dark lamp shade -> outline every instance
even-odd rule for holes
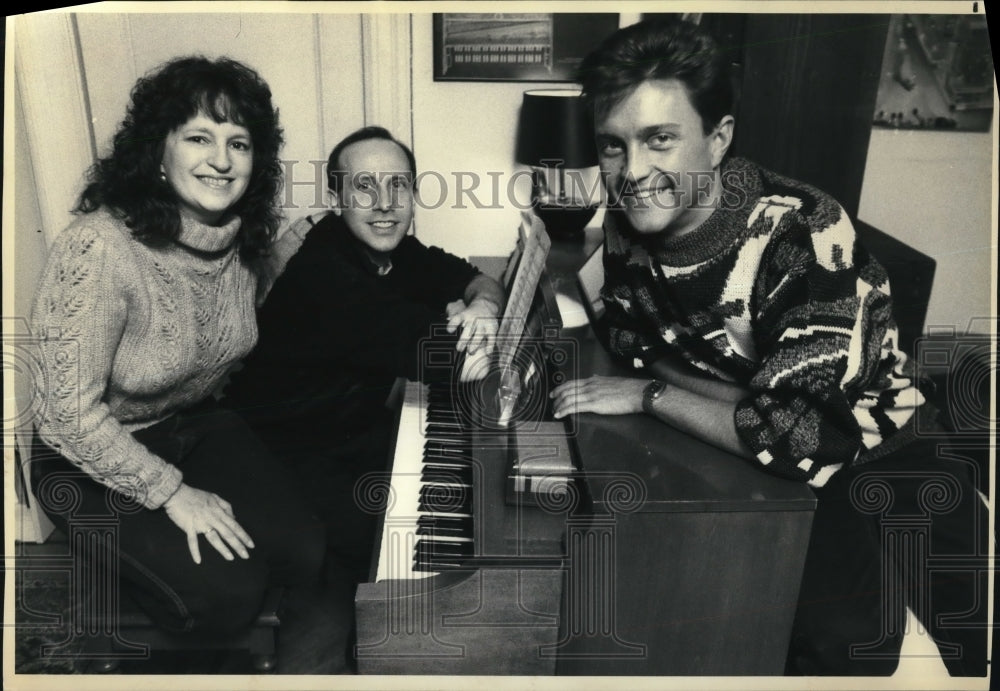
[[[515,159],[519,163],[531,166],[542,166],[544,161],[562,161],[564,168],[579,169],[597,165],[592,114],[585,108],[578,89],[549,89],[545,90],[532,90],[524,92],[518,127]]]

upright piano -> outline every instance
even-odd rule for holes
[[[522,389],[518,408],[506,425],[498,424],[495,403],[504,383],[492,375],[479,385],[407,383],[401,388],[396,442],[385,477],[373,477],[367,492],[384,495],[386,508],[368,582],[358,585],[356,599],[358,671],[364,674],[587,675],[782,675],[815,500],[806,486],[767,475],[752,464],[643,415],[605,416],[582,414],[561,422],[551,419],[546,392],[567,378],[618,372],[587,320],[565,313],[591,304],[577,276],[588,257],[599,257],[600,229],[588,229],[585,240],[555,242],[549,254],[518,363]],[[428,353],[427,362],[453,366],[445,353]]]

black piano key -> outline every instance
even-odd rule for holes
[[[468,443],[471,437],[466,431],[455,428],[444,428],[436,426],[428,426],[423,431],[424,440],[442,440],[448,443]]]
[[[438,410],[429,410],[424,418],[428,421],[439,421],[446,424],[453,424],[458,426],[462,426],[462,422],[456,413],[448,411]]]
[[[446,428],[430,425],[424,428],[423,433],[425,439],[430,438],[439,438],[449,440],[467,440],[472,437],[466,431],[455,428]]]
[[[428,527],[418,526],[416,533],[419,536],[431,537],[436,536],[447,536],[454,537],[471,538],[471,530],[466,528],[460,529],[433,527]]]
[[[418,554],[427,555],[439,555],[443,557],[449,557],[472,556],[474,553],[474,544],[471,542],[441,541],[437,541],[432,538],[422,538],[417,541],[415,549]]]
[[[467,487],[458,485],[435,483],[426,483],[421,486],[419,494],[422,497],[430,498],[439,497],[442,501],[465,502],[469,501],[469,492]]]
[[[416,535],[423,535],[432,536],[437,535],[459,537],[472,537],[472,529],[471,522],[467,522],[457,527],[434,524],[424,525],[417,524]]]
[[[464,515],[467,516],[471,515],[471,504],[458,504],[450,502],[446,503],[434,499],[426,500],[421,499],[418,503],[418,510],[423,513],[448,514]]]
[[[447,473],[452,475],[465,472],[467,468],[459,465],[441,464],[435,464],[431,465],[425,466],[425,470],[430,473]],[[465,477],[468,479],[469,475]]]
[[[462,421],[457,412],[443,409],[432,409],[427,411],[426,419],[430,421],[439,420],[443,420],[449,422],[453,422],[461,424]]]
[[[446,454],[433,453],[424,456],[422,467],[435,466],[446,466],[463,469],[463,472],[472,468],[473,461],[463,454]]]
[[[466,451],[461,447],[452,447],[449,449],[432,448],[424,449],[422,456],[424,463],[431,463],[438,460],[449,463],[460,463],[466,465],[471,465],[472,461],[472,455],[471,451]]]
[[[443,505],[439,502],[418,500],[418,512],[423,513],[437,515],[450,515],[471,518],[472,514],[471,510],[471,506],[450,504]]]
[[[431,450],[424,453],[424,463],[448,463],[471,467],[472,465],[472,460],[469,456],[469,454],[444,451]]]
[[[436,494],[453,498],[467,498],[470,494],[467,490],[461,487],[456,487],[449,484],[425,483],[420,486],[420,496]]]
[[[428,535],[438,534],[465,537],[471,537],[473,532],[473,526],[471,518],[465,518],[454,516],[435,516],[423,515],[418,517],[417,534]]]
[[[425,433],[432,431],[437,431],[446,433],[450,435],[458,435],[471,436],[471,431],[461,423],[453,420],[431,419],[426,420],[423,428]]]
[[[420,490],[421,495],[439,492],[442,494],[452,496],[468,496],[469,492],[461,487],[455,487],[450,484],[429,482],[421,485]]]
[[[473,476],[471,472],[461,473],[450,470],[426,469],[422,470],[420,478],[423,483],[443,483],[460,485],[471,489]]]
[[[468,443],[469,435],[458,429],[443,429],[439,427],[424,429],[424,439],[440,439],[452,444],[464,444]]]
[[[452,460],[464,460],[470,463],[473,456],[471,447],[466,445],[458,444],[439,444],[435,441],[429,441],[425,446],[422,454],[425,459],[430,458],[443,457]]]
[[[438,438],[427,439],[424,445],[423,456],[433,456],[440,455],[472,457],[472,447],[470,443],[462,440],[449,440]]]
[[[468,525],[468,519],[454,516],[441,516],[421,515],[417,517],[417,525],[433,526],[437,525],[453,527]]]
[[[412,570],[426,572],[436,572],[450,570],[462,570],[467,568],[463,560],[446,560],[442,559],[428,560],[415,559]]]
[[[435,420],[429,420],[423,430],[426,436],[435,433],[442,434],[451,437],[470,437],[470,432],[460,423]]]
[[[418,504],[428,506],[433,513],[470,513],[466,510],[472,505],[469,501],[462,496],[464,492],[459,488],[448,488],[455,493],[444,492],[439,489],[429,493],[421,493]]]
[[[473,461],[463,454],[433,453],[424,456],[423,461],[421,466],[421,470],[429,469],[437,469],[438,466],[446,466],[457,469],[455,475],[468,475],[471,471]]]
[[[435,439],[429,439],[424,445],[424,456],[468,456],[467,446],[460,444],[455,444],[443,443]]]
[[[453,435],[429,434],[425,438],[425,445],[436,444],[448,447],[453,450],[460,450],[466,448],[471,448],[471,441],[466,437]]]
[[[454,482],[462,484],[471,484],[472,476],[472,470],[470,465],[454,464],[454,469],[442,469],[435,463],[425,463],[421,469],[421,480],[427,482],[435,482],[434,478],[440,476],[440,482]]]
[[[436,485],[424,484],[419,491],[419,498],[423,501],[437,504],[444,507],[455,506],[463,506],[471,502],[470,493],[467,489],[456,486],[436,484]]]
[[[428,485],[421,486],[419,494],[421,504],[439,507],[438,511],[446,512],[453,510],[457,512],[460,508],[469,506],[472,502],[467,490],[461,487],[446,485]]]
[[[472,544],[471,539],[471,535],[468,531],[454,530],[448,530],[433,528],[425,528],[421,527],[417,529],[418,540],[419,539],[452,538],[466,540],[468,544]],[[441,542],[447,541],[446,539],[442,539]]]

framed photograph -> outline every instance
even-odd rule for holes
[[[896,129],[925,129],[988,132],[993,121],[994,73],[986,16],[977,14],[934,15],[906,14],[892,16],[885,48],[873,123],[876,127]]]
[[[433,22],[434,81],[527,81],[572,82],[576,69],[585,55],[619,27],[619,14],[613,13],[435,13]]]

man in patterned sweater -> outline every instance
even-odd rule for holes
[[[610,202],[605,222],[604,336],[611,352],[646,375],[641,377],[594,377],[562,384],[552,392],[556,418],[576,412],[645,413],[760,465],[766,471],[811,485],[818,500],[786,667],[789,674],[891,674],[897,664],[904,612],[889,622],[884,604],[896,588],[882,592],[883,564],[878,517],[851,503],[850,482],[866,471],[885,474],[898,512],[926,515],[920,488],[928,478],[948,476],[957,506],[933,517],[930,553],[985,555],[985,511],[963,465],[937,459],[937,440],[916,434],[917,409],[925,404],[898,343],[886,272],[858,242],[852,224],[838,203],[819,190],[765,170],[746,160],[725,158],[734,130],[731,87],[724,61],[710,39],[692,25],[680,22],[646,22],[618,31],[584,61],[580,73],[586,99],[593,105],[600,163]],[[929,590],[906,592],[907,602],[933,635],[951,674],[985,674],[985,629],[967,626],[986,617],[962,615],[983,601],[974,573],[908,573],[885,560],[885,573],[894,585],[930,581]],[[882,640],[878,656],[864,655],[860,647]],[[938,614],[962,617],[958,626],[941,623]]]

